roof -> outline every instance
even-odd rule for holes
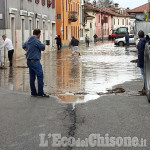
[[[86,11],[86,9],[95,11],[109,14],[113,16],[124,17],[129,17],[130,16],[127,11],[128,10],[123,10],[123,14],[120,14],[115,11],[115,8],[110,8],[100,7],[88,2],[86,2],[84,3],[85,9]]]
[[[146,10],[147,12],[149,9],[149,3],[147,3],[143,5],[128,11],[130,13],[142,13]]]

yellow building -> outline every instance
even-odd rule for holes
[[[80,22],[80,18],[79,14],[80,10],[80,0],[56,0],[56,31],[57,35],[60,35],[62,39],[62,44],[64,45],[68,45],[69,41],[70,41],[72,36],[73,36],[79,40],[80,36],[80,26],[79,28]]]

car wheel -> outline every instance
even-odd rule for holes
[[[149,46],[147,43],[145,47],[144,58],[144,65],[145,79],[145,85],[147,98],[149,103],[150,103],[150,66],[149,68],[150,64],[150,53]]]
[[[119,42],[118,45],[122,47],[124,46],[124,42]]]

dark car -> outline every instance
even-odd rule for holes
[[[128,31],[128,27],[120,27],[116,29],[115,29],[114,33],[112,34],[114,34],[116,39],[119,38],[125,37],[125,36]]]

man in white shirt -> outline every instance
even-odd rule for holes
[[[4,41],[4,43],[0,46],[0,50],[1,49],[5,47],[8,51],[8,56],[10,64],[10,66],[12,66],[13,58],[14,48],[11,40],[7,38],[6,39],[6,35],[3,35],[2,37]]]

